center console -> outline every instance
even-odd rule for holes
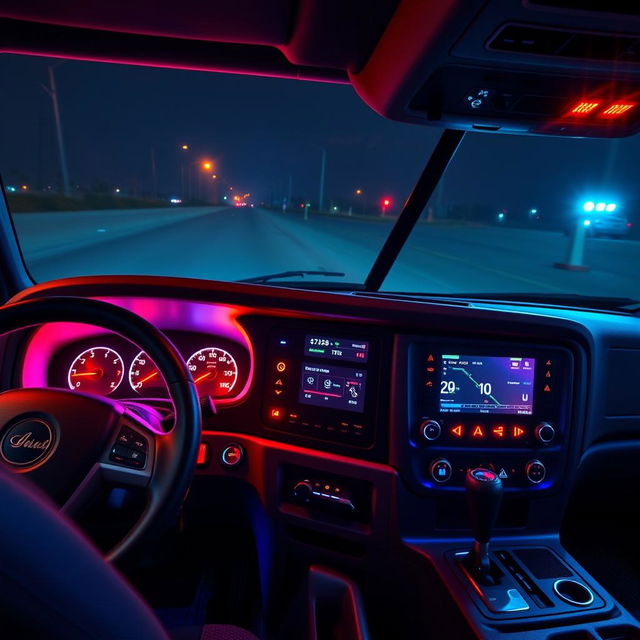
[[[407,343],[407,438],[410,454],[411,480],[418,490],[432,492],[463,491],[465,475],[469,468],[480,467],[496,471],[507,492],[543,492],[552,488],[561,481],[566,461],[573,379],[573,359],[570,351],[557,347],[481,341],[411,339]]]

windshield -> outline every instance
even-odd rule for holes
[[[440,135],[440,130],[387,121],[370,110],[349,86],[4,55],[0,60],[5,99],[2,103],[0,173],[26,265],[35,281],[79,275],[110,274],[161,275],[227,280],[249,279],[274,274],[273,284],[320,281],[324,287],[363,283]],[[636,282],[638,215],[634,162],[638,141],[574,140],[491,135],[468,133],[381,289],[425,293],[577,293],[589,295],[638,297]]]

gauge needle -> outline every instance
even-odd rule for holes
[[[201,381],[208,377],[211,373],[210,371],[207,372],[197,377],[194,381],[196,384]]]
[[[156,370],[137,382],[139,383],[137,384],[141,385],[155,377],[159,372],[160,371]]]
[[[98,375],[101,373],[98,371],[95,371],[91,372],[87,372],[75,373],[71,374],[72,377],[76,377],[93,376]]]

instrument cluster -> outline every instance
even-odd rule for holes
[[[164,398],[168,396],[165,383],[158,368],[149,356],[129,342],[114,334],[103,334],[68,344],[53,355],[49,364],[48,382],[51,387],[59,387],[116,398]],[[210,396],[221,402],[236,400],[242,393],[248,380],[250,365],[250,356],[244,347],[225,338],[192,332],[166,332],[182,354],[195,382],[200,396]]]

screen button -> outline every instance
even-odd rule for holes
[[[463,438],[464,434],[464,425],[462,424],[457,424],[450,427],[449,432],[454,438],[459,439]]]
[[[430,469],[431,475],[434,481],[440,483],[444,483],[448,481],[451,477],[452,473],[452,469],[451,465],[447,459],[442,458],[432,462]]]
[[[526,464],[525,471],[528,480],[533,484],[539,484],[545,479],[546,475],[546,469],[544,465],[541,461],[537,460],[531,460]]]
[[[437,421],[433,420],[424,420],[421,425],[421,431],[424,438],[429,441],[435,441],[440,437],[442,433],[442,429],[440,425]]]

